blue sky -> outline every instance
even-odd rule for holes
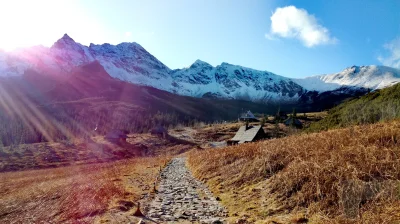
[[[115,44],[122,42],[137,42],[165,64],[172,69],[190,66],[198,58],[215,66],[226,62],[256,69],[270,71],[280,75],[291,77],[302,77],[319,74],[338,72],[351,65],[361,65],[382,64],[400,68],[400,0],[388,0],[309,0],[305,1],[279,0],[264,1],[214,0],[189,1],[185,0],[137,0],[84,0],[52,1],[48,0],[28,1],[18,0],[14,1],[1,1],[0,6],[0,28],[2,32],[0,39],[0,48],[10,49],[40,44],[50,46],[66,32],[78,42],[87,45],[91,43],[101,44],[105,42]]]

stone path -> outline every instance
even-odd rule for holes
[[[198,223],[223,223],[227,213],[226,211],[213,196],[206,186],[199,181],[195,179],[185,165],[186,159],[184,158],[175,158],[169,163],[161,173],[161,179],[159,184],[158,191],[153,201],[151,202],[149,211],[147,212],[147,216],[151,219],[163,223],[175,223],[179,222]]]

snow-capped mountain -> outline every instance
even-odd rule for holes
[[[32,69],[38,72],[51,74],[66,75],[78,66],[98,61],[111,76],[118,79],[136,84],[150,86],[178,94],[199,97],[203,96],[255,100],[260,100],[264,101],[274,99],[294,101],[304,92],[303,88],[290,79],[267,72],[247,68],[226,63],[214,67],[205,62],[198,60],[189,67],[183,69],[171,70],[137,43],[123,43],[116,45],[105,44],[99,45],[91,44],[87,47],[76,42],[66,34],[49,48],[41,46],[17,50],[10,53],[0,53],[0,76],[22,76],[27,69]]]
[[[219,97],[241,99],[262,101],[266,101],[274,99],[285,100],[289,100],[297,99],[300,95],[304,93],[304,89],[299,85],[288,78],[282,77],[269,72],[256,70],[226,63],[214,67],[204,61],[196,60],[190,67],[182,69],[178,69],[171,72],[174,81],[173,86],[173,91],[180,94],[200,97],[205,96],[215,96]]]
[[[23,74],[31,65],[27,62],[18,57],[14,57],[14,56],[7,53],[8,52],[0,51],[0,77],[14,76],[18,76]]]
[[[321,92],[330,91],[344,87],[356,87],[374,90],[384,88],[392,85],[396,83],[400,82],[400,70],[391,67],[371,65],[372,66],[353,66],[346,69],[338,73],[322,75],[313,76],[301,79],[294,79],[295,83],[296,82],[308,90],[313,90]]]
[[[265,71],[260,71],[240,66],[223,63],[215,67],[200,60],[195,61],[189,68],[171,70],[137,43],[123,43],[116,45],[106,44],[85,46],[76,42],[66,34],[56,42],[50,48],[39,46],[7,52],[0,51],[0,76],[22,76],[28,70],[32,70],[37,73],[63,77],[69,75],[74,68],[97,61],[111,77],[135,84],[154,87],[158,89],[165,90],[177,94],[198,97],[214,97],[267,102],[273,100],[292,102],[297,101],[301,96],[310,91],[326,92],[338,89],[361,88],[378,89],[400,82],[400,70],[382,66],[354,66],[339,73],[309,77],[302,79],[291,79]]]

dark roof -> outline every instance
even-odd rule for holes
[[[240,143],[249,142],[253,141],[260,129],[261,129],[263,132],[261,124],[256,126],[249,126],[247,130],[246,131],[246,126],[241,126],[235,135],[231,140],[232,141],[238,141],[240,145]]]
[[[289,117],[291,118],[286,119],[284,122],[285,125],[289,126],[293,124],[296,126],[302,127],[301,126],[303,125],[301,121],[295,118]]]
[[[255,121],[259,121],[250,110],[246,112],[241,115],[240,120],[244,120]]]
[[[107,133],[105,137],[111,139],[127,138],[128,137],[125,133],[124,131],[120,130],[111,130],[111,131]]]

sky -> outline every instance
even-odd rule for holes
[[[0,48],[9,51],[17,48],[38,45],[50,46],[66,33],[76,41],[84,45],[105,43],[116,44],[123,42],[137,42],[167,66],[172,69],[188,67],[198,58],[215,66],[225,62],[255,69],[269,71],[279,75],[296,78],[338,72],[352,65],[383,65],[400,68],[400,0],[309,0],[305,1],[295,0],[250,0],[246,1],[236,0],[119,0],[24,0],[0,0]]]

